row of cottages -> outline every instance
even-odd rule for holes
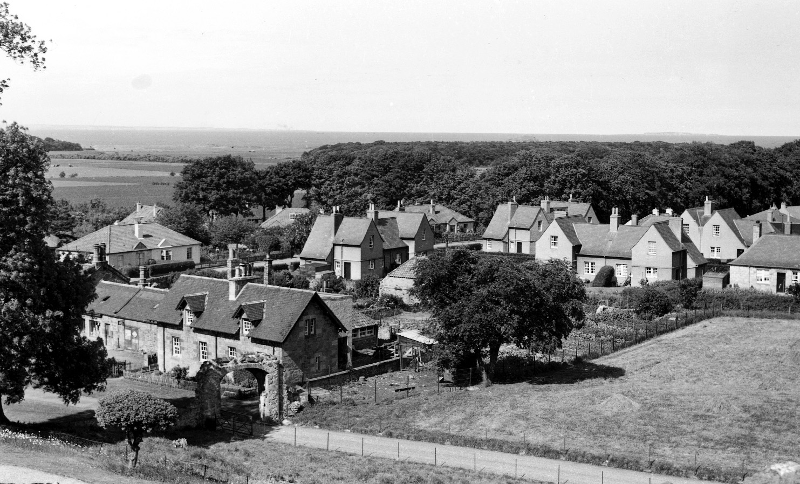
[[[432,199],[428,205],[409,205],[403,206],[400,201],[395,211],[401,211],[425,214],[429,223],[436,234],[441,234],[450,232],[469,233],[474,232],[475,228],[475,220],[445,206],[440,204],[435,204]]]
[[[624,225],[620,225],[619,209],[613,208],[609,224],[588,223],[583,216],[556,217],[536,241],[535,254],[538,260],[561,259],[568,260],[579,278],[591,282],[602,266],[613,266],[620,285],[628,278],[634,286],[642,280],[653,282],[660,280],[677,280],[701,275],[706,261],[691,241],[682,233],[681,219],[675,216],[664,217],[660,216],[646,217],[640,222],[634,219]]]
[[[599,224],[597,217],[592,204],[573,201],[571,197],[569,201],[551,201],[547,196],[540,201],[540,206],[519,205],[514,198],[506,204],[499,205],[483,235],[483,250],[487,252],[507,252],[514,253],[535,254],[537,243],[550,225],[555,219],[564,217],[577,218],[588,224]]]
[[[761,291],[784,295],[791,284],[800,284],[800,237],[783,234],[771,234],[763,236],[754,233],[754,243],[741,256],[729,263],[730,273],[730,283],[743,288],[753,288]]]
[[[204,361],[217,359],[228,360],[256,352],[271,354],[277,357],[284,367],[287,384],[299,383],[308,379],[345,369],[351,363],[351,348],[377,344],[377,324],[365,318],[355,318],[351,302],[349,311],[341,301],[326,302],[316,292],[278,287],[259,283],[258,277],[252,275],[252,266],[240,262],[231,255],[228,263],[228,280],[182,275],[169,290],[134,286],[102,281],[97,286],[97,298],[90,306],[85,317],[85,332],[89,337],[102,339],[107,347],[131,350],[156,356],[160,371],[166,371],[176,366],[188,367],[191,374],[195,373]]]
[[[321,215],[317,218],[301,253],[300,257],[304,264],[314,266],[316,271],[332,270],[338,276],[351,280],[360,280],[369,273],[381,278],[414,256],[428,254],[433,250],[434,234],[424,214],[416,213],[386,211],[381,212],[371,203],[365,218],[343,216],[336,206],[330,216]]]
[[[142,223],[138,217],[133,224],[116,224],[105,227],[57,248],[57,252],[62,258],[68,255],[73,258],[80,255],[88,259],[95,251],[95,246],[99,246],[104,260],[110,265],[116,268],[127,266],[139,266],[177,261],[193,261],[200,264],[200,242],[157,223]]]

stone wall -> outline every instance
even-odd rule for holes
[[[321,306],[318,300],[307,307],[286,339],[282,346],[283,352],[282,362],[284,367],[284,376],[286,385],[290,387],[296,384],[303,383],[308,379],[339,371],[338,350],[338,328]],[[310,318],[315,318],[316,322],[314,335],[305,336],[305,321]]]

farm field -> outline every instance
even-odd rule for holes
[[[180,177],[147,177],[143,176],[133,177],[113,176],[109,177],[81,178],[82,177],[51,180],[54,186],[53,193],[53,199],[64,199],[74,204],[85,202],[95,198],[101,199],[110,207],[124,207],[133,210],[137,201],[149,205],[155,203],[162,204],[173,204],[172,198],[175,182],[179,181]]]
[[[558,449],[622,457],[638,461],[656,460],[684,467],[704,466],[733,470],[742,468],[755,470],[769,463],[800,459],[800,390],[795,382],[800,363],[800,325],[797,321],[722,317],[702,322],[661,336],[572,369],[562,379],[557,372],[531,382],[495,385],[487,389],[437,393],[425,392],[422,396],[392,400],[374,406],[368,398],[347,400],[344,405],[322,404],[304,410],[298,418],[304,423],[329,428],[379,432],[388,430],[409,434],[429,432],[527,443]],[[586,378],[573,377],[582,370],[588,373]]]

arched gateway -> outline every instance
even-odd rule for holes
[[[195,393],[199,408],[200,423],[216,418],[221,408],[221,393],[220,384],[223,378],[227,373],[238,370],[261,370],[253,372],[258,381],[258,387],[261,392],[259,402],[259,411],[261,419],[268,421],[281,422],[285,414],[285,408],[288,404],[285,384],[283,380],[283,367],[274,356],[260,353],[243,356],[225,363],[214,361],[205,361],[196,374],[197,385]]]

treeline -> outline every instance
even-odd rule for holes
[[[800,203],[800,144],[798,140],[773,149],[763,148],[746,141],[725,145],[710,143],[624,142],[548,142],[392,143],[378,142],[369,144],[353,143],[324,146],[304,153],[302,160],[311,172],[313,188],[308,197],[326,208],[338,205],[348,215],[362,215],[371,199],[381,208],[392,208],[400,201],[423,203],[433,199],[476,219],[479,225],[487,225],[497,205],[515,197],[519,203],[537,204],[545,194],[552,199],[566,199],[570,197],[593,204],[601,217],[607,217],[612,207],[620,207],[624,219],[634,214],[645,215],[655,208],[681,211],[689,207],[701,206],[706,195],[716,201],[719,207],[734,207],[742,216],[754,213],[781,201]]]
[[[82,151],[83,149],[80,144],[66,141],[59,140],[48,137],[41,140],[44,145],[45,151]]]
[[[129,161],[172,163],[190,163],[201,158],[179,155],[161,155],[142,153],[127,153],[112,151],[96,151],[90,148],[91,153],[84,152],[75,154],[61,153],[50,154],[50,159],[85,159],[106,160]]]

